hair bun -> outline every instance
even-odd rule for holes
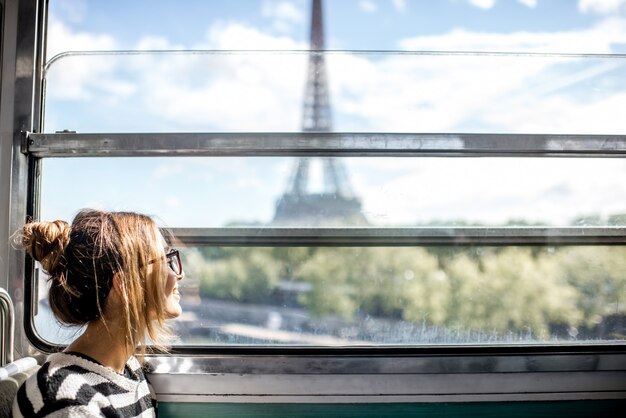
[[[34,259],[40,262],[45,271],[53,277],[57,275],[60,269],[65,267],[64,250],[69,242],[70,230],[70,225],[64,221],[59,220],[51,222],[32,222],[23,226],[21,233],[17,238],[18,244]]]

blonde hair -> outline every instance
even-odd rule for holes
[[[60,322],[71,325],[82,325],[103,317],[103,308],[116,276],[122,302],[122,322],[125,333],[125,342],[130,347],[141,346],[141,354],[145,352],[146,336],[158,349],[164,349],[164,345],[171,334],[164,321],[167,317],[165,306],[164,269],[163,248],[158,227],[149,216],[130,212],[109,212],[87,209],[78,213],[71,225],[63,221],[26,223],[16,236],[16,243],[33,258],[41,263],[43,268],[50,277],[49,301],[53,312]]]

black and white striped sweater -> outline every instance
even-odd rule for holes
[[[134,356],[127,362],[123,376],[83,355],[76,353],[57,353],[50,356],[37,373],[29,378],[20,388],[13,405],[12,414],[14,418],[29,417],[143,417],[155,417],[155,402],[139,362]]]

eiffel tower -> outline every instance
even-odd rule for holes
[[[301,158],[297,160],[286,191],[277,202],[275,215],[272,224],[277,225],[320,226],[363,225],[367,223],[361,211],[361,201],[352,192],[344,166],[338,158],[323,157],[325,158]],[[329,96],[324,55],[324,38],[321,0],[312,0],[310,49],[307,80],[303,112],[302,131],[307,132],[332,132],[332,117]],[[311,164],[317,160],[323,167],[324,188],[322,192],[316,193],[309,192]]]

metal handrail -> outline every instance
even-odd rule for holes
[[[626,135],[566,135],[544,134],[483,134],[461,133],[351,133],[329,132],[267,133],[77,133],[69,132],[46,134],[23,132],[22,151],[37,158],[56,157],[171,156],[273,156],[296,157],[353,157],[376,156],[384,157],[433,156],[462,157],[472,156],[539,157],[622,157],[626,156]]]
[[[293,227],[195,228],[167,228],[182,245],[218,246],[413,246],[436,245],[586,245],[626,245],[626,227],[605,226],[603,227],[413,227],[395,228],[373,227],[319,228]]]
[[[0,366],[3,366],[12,362],[13,362],[14,340],[14,331],[15,323],[14,306],[10,296],[6,290],[0,287],[0,308],[2,329],[0,343]]]

